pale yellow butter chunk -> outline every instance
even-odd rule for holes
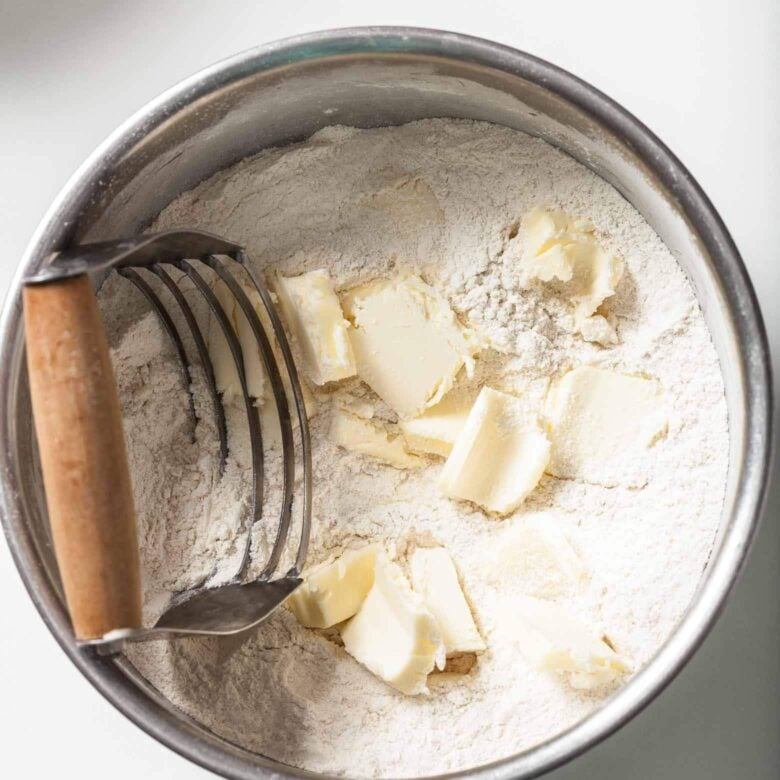
[[[504,619],[522,654],[533,667],[541,671],[549,671],[564,674],[571,686],[578,689],[592,689],[612,682],[630,670],[630,664],[577,618],[562,607],[551,602],[527,596],[518,596],[504,610]]]
[[[249,392],[261,405],[265,406],[268,399],[273,403],[273,396],[262,355],[259,342],[251,325],[241,306],[236,301],[234,310],[234,314],[239,342],[241,347]],[[268,336],[270,344],[274,343],[272,327],[259,294],[256,289],[246,286],[242,287],[261,323],[262,328]]]
[[[270,392],[269,382],[258,341],[247,318],[234,295],[222,280],[218,280],[211,286],[238,341],[244,368],[248,392],[258,406],[262,406]],[[229,403],[242,396],[238,370],[232,353],[220,324],[212,311],[208,331],[208,349],[214,372],[217,389],[221,394],[224,402]],[[265,309],[258,293],[253,287],[241,284],[242,291],[246,294],[266,333],[272,333]]]
[[[214,313],[210,312],[207,337],[207,346],[214,373],[217,390],[221,395],[224,403],[230,403],[236,398],[241,398],[241,389],[237,367],[233,356],[221,325]],[[236,332],[235,299],[223,281],[219,280],[210,285],[234,333]]]
[[[538,483],[549,461],[550,443],[534,418],[530,418],[520,401],[513,396],[484,387],[473,406],[440,475],[440,486],[444,494],[452,498],[471,501],[492,512],[505,515],[517,508]]]
[[[417,548],[410,561],[413,588],[422,598],[425,604],[438,622],[447,655],[468,652],[482,652],[485,648],[485,644],[476,626],[470,609],[460,585],[455,567],[449,553],[443,548]]]
[[[276,402],[257,338],[246,315],[235,297],[223,281],[218,280],[211,286],[238,341],[246,378],[248,392],[254,403],[258,407],[264,448],[277,450],[281,445],[281,430]],[[237,366],[216,315],[212,312],[209,322],[207,347],[214,372],[216,387],[226,405],[243,399]],[[271,322],[257,290],[248,284],[240,283],[268,338],[285,390],[293,426],[298,426],[292,392],[283,360],[276,343]],[[316,407],[314,398],[305,383],[301,381],[301,390],[307,417],[311,417]]]
[[[606,251],[597,240],[593,226],[588,220],[572,218],[560,210],[536,207],[523,218],[521,266],[526,276],[548,283],[556,280],[561,292],[574,306],[574,319],[578,330],[586,340],[606,344],[617,343],[617,337],[612,323],[597,311],[603,302],[614,293],[623,273],[624,264],[621,258]]]
[[[479,348],[478,341],[474,333],[460,324],[449,304],[439,293],[416,276],[405,276],[389,280],[377,280],[351,289],[342,296],[344,311],[353,326],[350,334],[359,376],[402,418],[414,417],[437,403],[452,386],[456,375],[464,365],[469,376],[473,370],[473,359]]]
[[[347,622],[340,631],[346,651],[378,677],[405,694],[414,695],[427,693],[427,676],[437,666],[442,669],[445,664],[445,650],[437,621],[418,595],[411,588],[399,566],[391,561],[382,553],[376,559],[373,586],[356,615]]]
[[[648,448],[666,433],[667,425],[662,389],[656,381],[588,366],[583,366],[570,371],[551,387],[545,406],[545,413],[552,438],[552,453],[549,468],[550,473],[557,477],[577,479],[610,487],[621,485],[638,488],[647,482]]]
[[[306,577],[303,584],[287,599],[286,604],[303,626],[314,628],[328,628],[351,617],[357,612],[373,585],[375,560],[381,549],[379,545],[373,544],[358,550],[347,551],[335,561],[322,564],[312,569]]]
[[[499,582],[514,582],[521,583],[525,592],[541,597],[552,598],[571,591],[587,579],[586,568],[564,533],[553,525],[554,519],[542,516],[530,518],[506,530],[498,539],[493,575],[493,579]]]
[[[418,468],[426,465],[425,459],[408,452],[402,435],[392,435],[379,425],[341,409],[335,408],[332,413],[329,437],[334,443],[344,448],[376,459],[400,469]]]
[[[561,210],[536,207],[523,217],[522,224],[521,240],[523,252],[521,261],[524,271],[531,277],[547,282],[556,278],[562,281],[569,281],[573,275],[573,259],[564,251],[560,237],[566,233],[569,223],[568,216]]]
[[[281,446],[281,428],[277,404],[274,396],[270,389],[270,382],[266,388],[267,396],[264,400],[260,412],[260,418],[263,442],[264,447],[278,450]],[[277,354],[276,359],[279,366],[288,401],[288,407],[292,422],[292,426],[294,430],[298,428],[298,419],[293,395],[287,375],[281,368],[283,359]],[[317,402],[305,382],[301,381],[300,386],[306,415],[309,420],[317,410]]]
[[[437,455],[445,458],[450,454],[454,443],[464,426],[473,402],[473,395],[467,396],[451,391],[440,402],[424,411],[420,416],[399,422],[400,426],[409,449],[415,452]]]
[[[277,277],[276,290],[283,315],[301,354],[304,372],[314,384],[321,385],[355,375],[356,369],[354,357],[348,333],[348,326],[327,272],[321,269],[293,277]]]

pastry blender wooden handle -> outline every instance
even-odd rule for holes
[[[23,293],[27,359],[33,412],[54,546],[75,635],[78,640],[94,639],[118,628],[138,628],[141,624],[140,566],[133,498],[117,391],[105,334],[92,287],[86,274],[71,278],[25,286]]]

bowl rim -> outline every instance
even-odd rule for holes
[[[645,125],[609,97],[576,76],[540,58],[502,44],[458,33],[413,27],[354,27],[302,34],[249,49],[196,72],[141,108],[113,132],[83,163],[56,198],[34,234],[8,290],[0,321],[0,406],[6,412],[15,396],[9,367],[21,329],[20,287],[23,274],[41,259],[44,246],[65,245],[70,228],[62,218],[81,203],[107,165],[124,154],[145,133],[198,98],[247,75],[284,64],[339,55],[405,53],[470,61],[518,76],[558,94],[626,142],[676,200],[703,241],[722,283],[739,342],[747,405],[743,469],[737,493],[732,521],[700,592],[680,624],[652,661],[605,705],[565,731],[524,752],[483,766],[436,777],[476,777],[488,780],[535,777],[576,757],[620,728],[660,693],[692,656],[716,620],[744,564],[766,500],[772,457],[772,377],[767,337],[756,296],[741,257],[717,211],[687,169]],[[47,626],[69,658],[102,695],[139,727],[179,754],[216,773],[235,779],[264,776],[322,778],[319,774],[280,765],[237,747],[230,753],[223,748],[225,740],[202,733],[204,728],[162,699],[150,686],[141,689],[128,678],[123,663],[76,648],[66,613],[41,564],[17,500],[14,458],[9,446],[13,424],[6,413],[0,419],[0,516],[11,552],[26,588]]]

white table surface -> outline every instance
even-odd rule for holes
[[[40,217],[74,169],[113,128],[157,93],[207,64],[253,45],[305,31],[361,24],[407,24],[451,29],[495,39],[551,60],[595,84],[645,121],[685,162],[716,204],[740,247],[762,303],[777,366],[780,362],[780,150],[780,5],[770,0],[657,0],[651,3],[523,0],[469,3],[398,0],[384,3],[294,0],[276,3],[136,0],[132,2],[0,0],[0,287],[3,291]],[[776,489],[748,567],[713,634],[681,675],[642,715],[600,746],[550,776],[555,779],[780,778],[780,496]],[[0,638],[0,771],[1,777],[160,778],[171,780],[211,776],[144,735],[97,694],[62,654],[30,603],[5,545],[0,542],[0,599],[5,613]]]

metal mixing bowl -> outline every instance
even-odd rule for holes
[[[181,754],[226,777],[313,776],[240,749],[213,734],[171,706],[122,659],[102,659],[76,648],[63,605],[48,529],[31,425],[20,316],[20,278],[40,266],[49,253],[77,241],[133,235],[180,192],[259,149],[304,139],[323,126],[336,123],[366,127],[398,124],[426,117],[454,117],[484,120],[538,135],[571,155],[615,186],[649,221],[690,276],[719,354],[726,388],[731,435],[730,464],[727,493],[718,540],[690,609],[654,660],[603,706],[574,727],[527,752],[463,773],[486,778],[529,778],[567,760],[601,740],[644,707],[679,671],[710,629],[743,564],[765,498],[771,449],[771,393],[768,348],[758,305],[740,256],[715,210],[688,172],[648,129],[604,95],[572,75],[527,54],[486,41],[443,32],[397,28],[363,28],[307,35],[251,50],[201,72],[156,99],[117,130],[80,168],[47,214],[32,241],[11,288],[0,322],[0,479],[2,520],[17,566],[40,613],[66,653],[98,690],[140,727]]]

